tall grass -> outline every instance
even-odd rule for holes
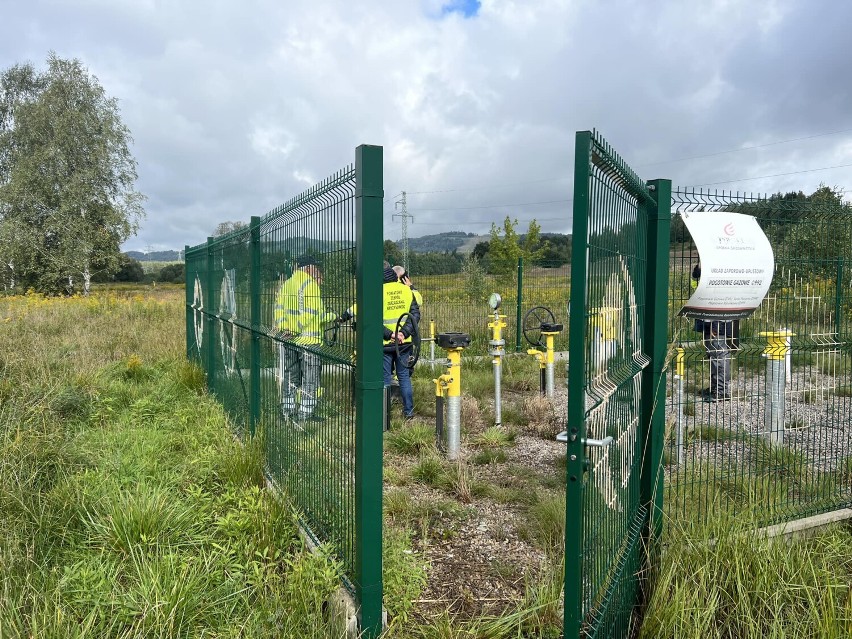
[[[752,522],[742,517],[716,518],[699,528],[668,535],[669,543],[653,576],[653,588],[640,636],[644,638],[671,637],[703,639],[731,638],[748,639],[795,637],[843,638],[852,636],[852,529],[839,527],[802,541],[769,538],[756,532]]]
[[[263,490],[262,451],[257,443],[244,446],[232,437],[221,408],[201,391],[204,376],[184,359],[182,291],[155,289],[135,293],[103,293],[86,298],[48,299],[32,295],[0,298],[0,496],[0,637],[9,637],[336,637],[342,631],[323,615],[323,601],[338,585],[338,568],[329,558],[305,552],[290,509]]]

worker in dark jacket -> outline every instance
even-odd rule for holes
[[[731,399],[731,341],[734,336],[734,322],[729,320],[720,320],[696,318],[694,330],[702,334],[705,348],[710,365],[710,386],[701,392],[704,400],[710,402],[726,400]],[[700,261],[693,267],[692,278],[697,283],[701,275]]]
[[[383,275],[383,294],[384,354],[383,363],[384,383],[386,387],[391,385],[394,368],[397,374],[403,405],[403,414],[406,419],[413,419],[413,392],[408,365],[409,355],[412,349],[412,336],[416,330],[415,323],[420,321],[420,310],[412,291],[408,286],[399,281],[396,272],[391,268],[385,268]],[[401,317],[408,314],[398,331],[397,326]]]

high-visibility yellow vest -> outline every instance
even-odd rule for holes
[[[423,305],[423,298],[421,293],[418,290],[411,288],[414,298],[414,299],[417,303],[419,307]]]
[[[284,283],[279,292],[274,309],[274,320],[279,330],[293,334],[295,343],[308,345],[321,344],[323,324],[334,319],[334,314],[326,312],[318,284],[309,274],[298,269]]]
[[[396,327],[399,319],[402,315],[409,312],[414,299],[414,295],[412,291],[408,286],[397,281],[383,284],[383,296],[384,300],[383,319],[384,326],[392,332],[396,332]],[[384,345],[394,344],[394,340],[384,340]],[[412,338],[409,335],[403,342],[411,342]]]

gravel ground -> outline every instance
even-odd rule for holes
[[[852,452],[852,398],[838,396],[835,392],[840,378],[814,372],[800,373],[794,372],[785,389],[785,426],[783,444],[789,448],[802,454],[814,467],[824,471],[835,470]],[[707,403],[694,393],[684,392],[684,404],[688,405],[687,412],[694,411],[694,415],[683,414],[681,418],[686,433],[711,425],[744,436],[739,440],[732,441],[726,434],[712,442],[694,438],[687,444],[687,459],[707,460],[719,463],[738,463],[748,458],[750,450],[749,440],[753,437],[768,437],[769,433],[765,423],[766,390],[765,377],[759,374],[745,374],[734,381],[731,401]],[[676,428],[678,409],[676,397],[668,397],[666,409],[666,419],[673,432]]]

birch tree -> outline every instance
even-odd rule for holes
[[[144,196],[136,190],[136,162],[129,149],[132,140],[128,128],[122,123],[116,99],[108,97],[96,78],[77,60],[65,60],[51,52],[44,72],[27,63],[13,66],[0,74],[0,260],[6,267],[6,279],[20,289],[32,288],[48,294],[73,293],[81,283],[86,290],[93,273],[115,273],[120,266],[120,245],[137,231],[144,214]]]

